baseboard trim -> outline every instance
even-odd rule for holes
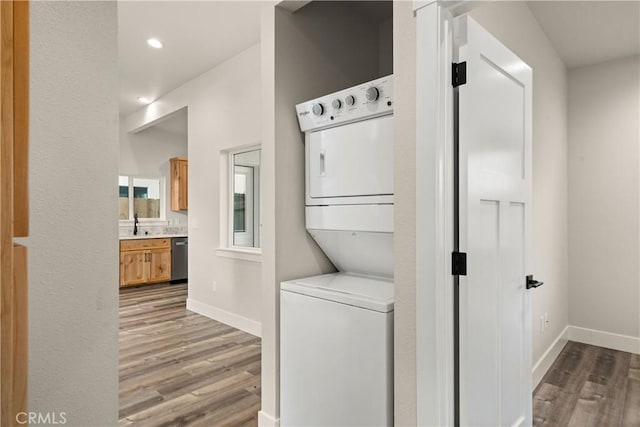
[[[268,414],[262,411],[258,411],[258,427],[279,427],[280,425],[280,420],[279,418],[275,418]]]
[[[555,360],[557,358],[568,341],[568,331],[570,326],[564,327],[564,329],[535,364],[532,371],[532,388],[535,389],[538,385]]]
[[[261,337],[261,323],[245,317],[210,305],[190,298],[188,298],[186,304],[186,309],[236,328],[255,336]]]
[[[574,341],[631,353],[640,354],[640,338],[591,329],[574,326],[569,326],[568,331],[568,339]]]

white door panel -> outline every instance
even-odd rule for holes
[[[532,69],[469,17],[456,18],[458,41],[458,62],[466,62],[467,83],[458,87],[460,208],[459,251],[467,253],[467,276],[460,276],[460,348],[460,417],[462,426],[499,426],[532,425],[531,378],[531,337],[529,296],[525,286],[525,277],[530,268],[531,156],[531,115]]]
[[[393,116],[389,115],[311,133],[307,141],[309,193],[311,198],[344,197],[393,194]]]

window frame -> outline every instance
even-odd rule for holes
[[[262,224],[261,220],[262,208],[262,144],[258,143],[229,149],[220,151],[220,164],[221,192],[220,209],[220,247],[217,248],[216,253],[218,256],[256,262],[261,262],[262,246]],[[256,231],[258,232],[258,247],[240,246],[234,245],[234,191],[235,171],[234,156],[240,154],[249,152],[259,150],[261,158],[258,174],[254,174],[254,182],[258,182],[257,206],[258,216],[257,225],[254,217],[253,225],[254,229],[254,240]]]
[[[132,224],[134,223],[134,179],[155,180],[159,180],[159,191],[160,201],[159,212],[160,216],[157,218],[138,218],[138,223],[151,223],[161,221],[166,221],[167,200],[166,187],[166,177],[162,176],[134,175],[119,174],[119,177],[127,177],[128,181],[128,213],[129,219],[119,219],[119,224],[123,225]]]

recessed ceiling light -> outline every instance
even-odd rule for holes
[[[147,104],[149,104],[153,101],[150,98],[146,97],[138,97],[138,100],[142,103]]]
[[[151,38],[147,40],[148,45],[154,48],[158,49],[163,48],[163,43],[159,40],[155,38]]]

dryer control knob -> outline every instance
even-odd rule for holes
[[[349,95],[345,98],[345,102],[348,107],[349,105],[349,107],[354,105],[356,101],[355,97],[353,95]]]
[[[379,96],[379,90],[375,87],[371,87],[367,89],[365,94],[368,101],[374,101],[378,100]]]
[[[342,101],[340,99],[336,99],[332,101],[332,107],[337,110],[341,108],[342,108]]]
[[[322,104],[318,103],[312,106],[312,111],[314,115],[319,116],[323,115],[324,113],[324,107]]]

